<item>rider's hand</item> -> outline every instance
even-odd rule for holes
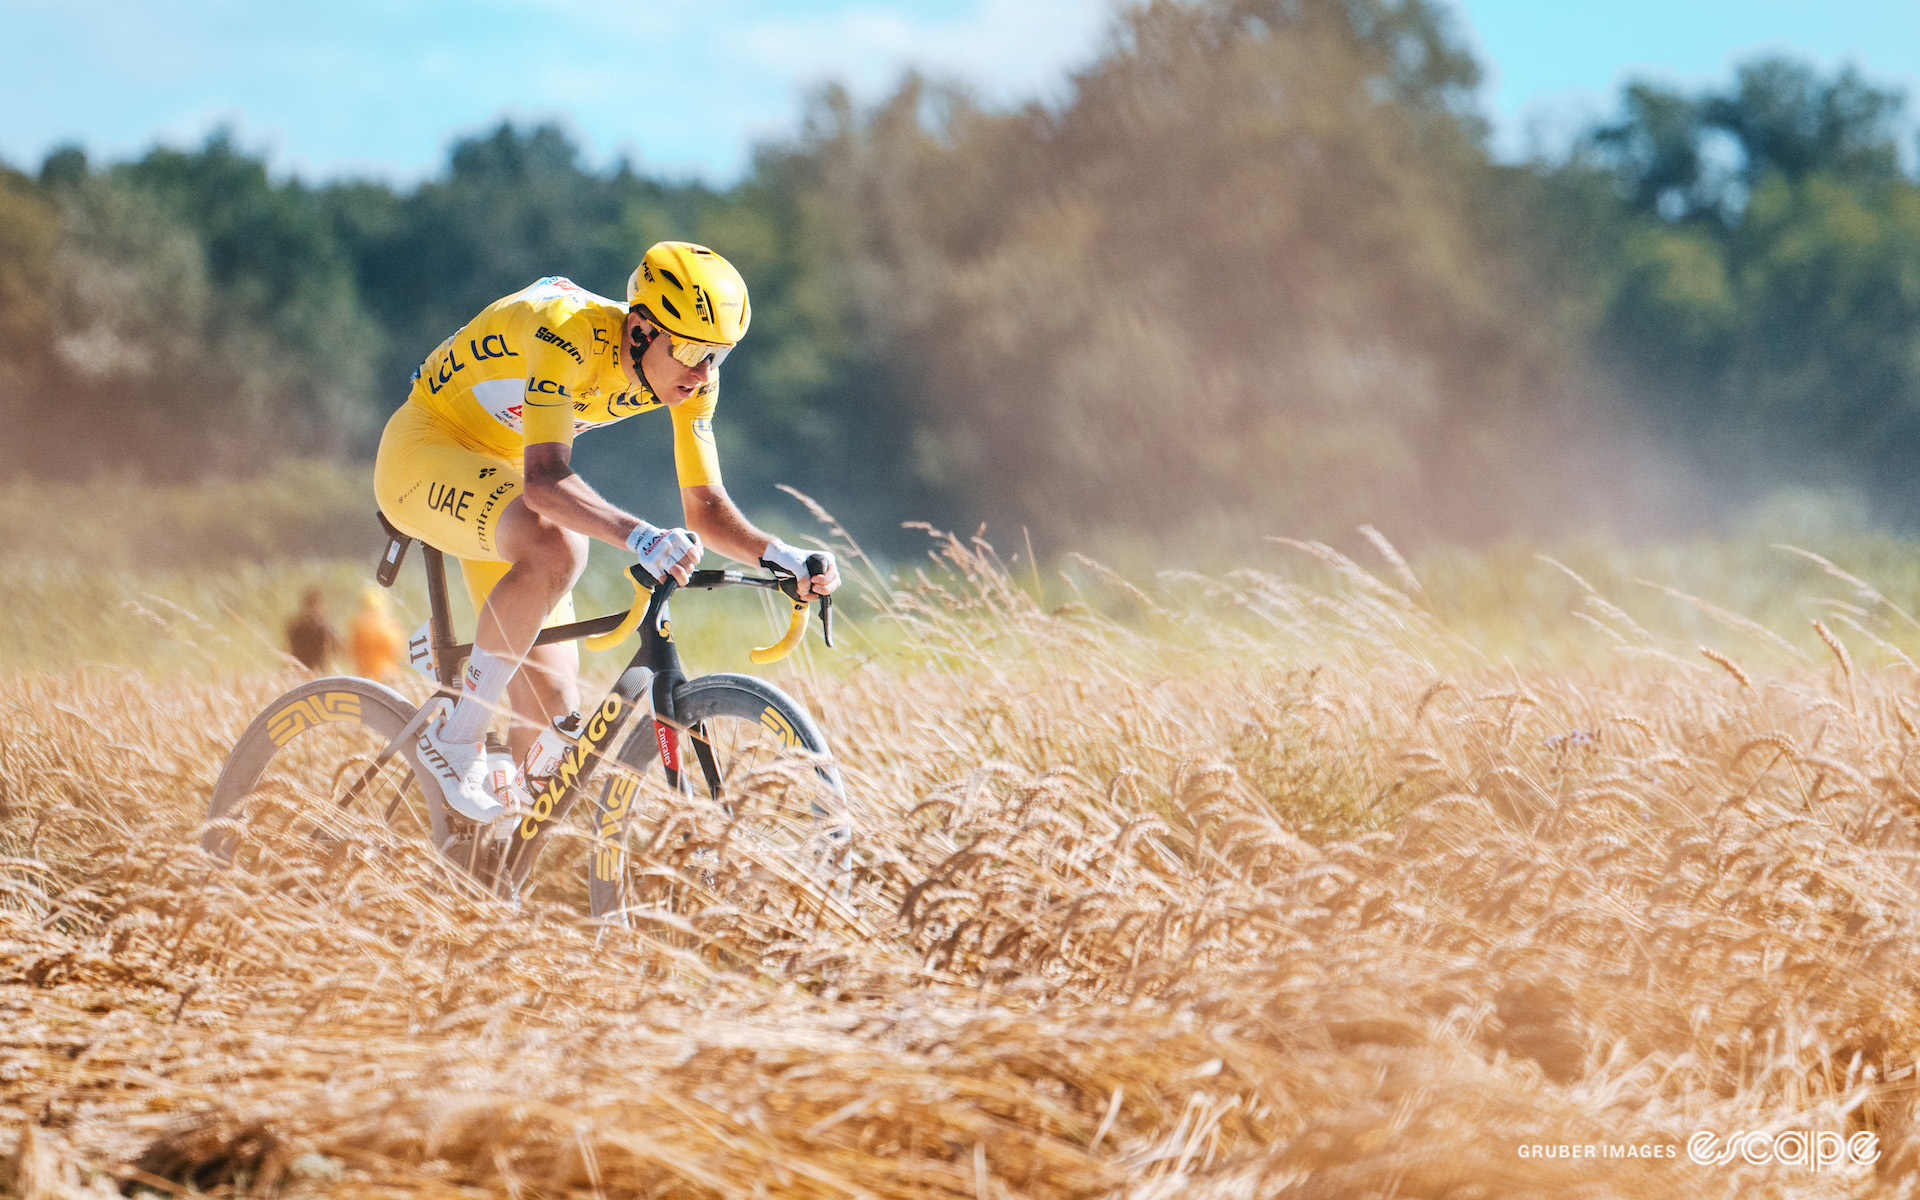
[[[627,546],[638,556],[641,566],[657,580],[669,576],[684,586],[702,554],[698,535],[683,528],[662,529],[642,520],[627,539]]]
[[[841,583],[834,555],[825,551],[807,551],[774,539],[769,545],[762,557],[763,564],[796,577],[798,582],[799,598],[804,600],[833,593]],[[824,559],[824,571],[809,575],[806,562],[809,557]]]

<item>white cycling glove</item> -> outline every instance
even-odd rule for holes
[[[804,550],[775,539],[769,545],[763,555],[763,561],[770,563],[800,578],[808,578],[816,574],[828,574],[834,563],[834,556],[829,552]],[[807,558],[817,556],[826,561],[822,571],[810,572],[807,568]]]
[[[701,553],[698,535],[682,528],[662,529],[642,520],[626,540],[626,545],[639,559],[641,566],[657,579],[666,579],[673,568],[685,560],[689,570],[697,563]]]

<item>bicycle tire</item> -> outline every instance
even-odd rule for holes
[[[216,780],[201,841],[203,849],[219,861],[231,864],[243,837],[234,822],[250,824],[246,801],[277,779],[291,789],[293,806],[310,805],[315,822],[326,817],[325,804],[315,805],[317,791],[336,808],[365,799],[363,810],[388,804],[383,820],[392,825],[396,814],[395,799],[412,796],[409,812],[438,843],[440,816],[420,800],[410,748],[404,747],[375,771],[377,753],[401,733],[417,711],[415,705],[387,686],[359,677],[325,677],[298,686],[267,705],[242,734]]]
[[[745,674],[711,674],[687,682],[674,695],[677,714],[688,728],[705,725],[714,757],[728,759],[720,765],[722,784],[738,775],[743,737],[758,731],[749,769],[770,765],[775,747],[830,757],[828,742],[806,708],[771,683]],[[659,775],[651,771],[660,753],[652,720],[637,721],[601,779],[589,815],[593,849],[588,862],[590,909],[594,919],[618,921],[629,903],[627,835],[633,822],[642,781]],[[829,815],[816,800],[808,800],[815,832],[838,838],[831,846],[836,860],[847,854],[844,785],[837,767],[830,762],[815,763],[811,771],[826,799],[842,811]],[[796,813],[742,812],[729,824],[759,829],[761,845],[788,851],[798,848],[767,832],[780,824],[790,828],[800,816]],[[695,791],[705,791],[705,771],[688,739],[684,765]]]

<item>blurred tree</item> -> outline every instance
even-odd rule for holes
[[[198,237],[223,314],[218,336],[238,355],[252,359],[252,382],[275,395],[283,451],[338,451],[365,437],[376,415],[366,406],[381,333],[361,307],[351,266],[316,195],[296,180],[271,183],[264,162],[239,150],[225,131],[218,131],[193,153],[156,147],[141,159],[109,172],[120,185],[155,199]]]
[[[197,240],[159,205],[64,156],[68,169],[49,172],[55,186],[30,197],[11,187],[0,213],[12,269],[0,275],[5,305],[7,386],[0,397],[11,434],[30,451],[15,466],[39,474],[86,474],[105,463],[138,463],[161,478],[234,465],[263,414],[261,389],[249,386],[245,366],[214,335],[205,266]]]
[[[1073,98],[1059,110],[986,113],[962,91],[911,79],[886,103],[860,114],[832,93],[819,102],[790,169],[822,215],[805,241],[834,246],[851,328],[875,360],[894,361],[894,436],[873,445],[913,472],[920,490],[1007,528],[1078,542],[1131,531],[1244,540],[1250,530],[1338,531],[1371,517],[1426,531],[1464,533],[1506,524],[1554,475],[1536,468],[1557,428],[1544,414],[1566,355],[1521,333],[1523,289],[1482,222],[1483,194],[1496,187],[1470,100],[1477,72],[1434,5],[1350,0],[1162,2],[1127,10],[1110,53],[1077,77]]]
[[[699,239],[735,259],[754,288],[754,332],[727,364],[718,436],[730,485],[751,504],[781,481],[815,494],[870,538],[906,517],[1031,530],[1042,543],[1195,533],[1232,545],[1259,531],[1332,534],[1371,520],[1398,536],[1468,536],[1572,522],[1654,498],[1630,464],[1596,360],[1664,439],[1694,450],[1736,488],[1848,474],[1877,489],[1884,507],[1920,521],[1920,490],[1905,468],[1920,445],[1920,190],[1902,170],[1903,97],[1845,70],[1827,74],[1778,56],[1747,63],[1720,89],[1628,85],[1618,113],[1557,162],[1494,165],[1474,102],[1479,70],[1436,0],[1154,0],[1119,11],[1106,48],[1057,105],[993,112],[960,88],[912,76],[869,108],[828,87],[810,101],[797,139],[759,150],[748,178],[724,190],[589,165],[561,126],[503,123],[453,144],[443,173],[415,187],[278,179],[227,134],[102,168],[76,146],[50,153],[36,175],[0,174],[0,402],[18,430],[59,444],[14,469],[79,475],[111,462],[164,474],[241,473],[287,452],[368,452],[423,356],[488,302],[553,273],[614,297],[643,250],[661,237]],[[661,516],[674,511],[670,457],[657,427],[637,421],[582,443],[582,461],[616,498]]]
[[[1811,66],[1781,57],[1764,57],[1737,68],[1732,91],[1702,96],[1697,104],[1703,125],[1723,129],[1737,139],[1744,156],[1742,178],[1751,186],[1775,171],[1795,180],[1817,172],[1859,183],[1885,183],[1898,174],[1897,138],[1904,99],[1899,93],[1870,86],[1849,66],[1824,81]]]
[[[379,370],[382,412],[402,401],[411,372],[442,339],[494,300],[549,275],[563,275],[596,292],[617,296],[646,245],[634,246],[638,236],[691,233],[694,208],[711,195],[699,185],[669,185],[639,177],[624,163],[604,175],[582,168],[577,148],[557,125],[545,124],[526,130],[504,122],[490,132],[461,140],[451,148],[449,174],[401,197],[378,197],[365,184],[328,189],[328,204],[368,308],[394,340]],[[636,212],[658,213],[661,219],[642,231],[633,226]]]
[[[1771,56],[1740,66],[1730,87],[1689,96],[1639,83],[1626,88],[1620,121],[1592,132],[1591,154],[1557,166],[1564,182],[1598,169],[1613,177],[1622,212],[1600,222],[1609,232],[1576,252],[1608,293],[1596,329],[1597,345],[1667,435],[1693,447],[1728,487],[1748,494],[1790,482],[1845,481],[1869,485],[1889,515],[1920,518],[1920,492],[1906,467],[1920,447],[1920,190],[1900,171],[1901,95],[1866,84],[1850,67],[1825,78],[1805,64]]]

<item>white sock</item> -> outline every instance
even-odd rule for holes
[[[476,648],[470,655],[462,676],[462,694],[444,724],[441,736],[449,744],[476,744],[482,741],[491,718],[517,668],[516,664]]]

